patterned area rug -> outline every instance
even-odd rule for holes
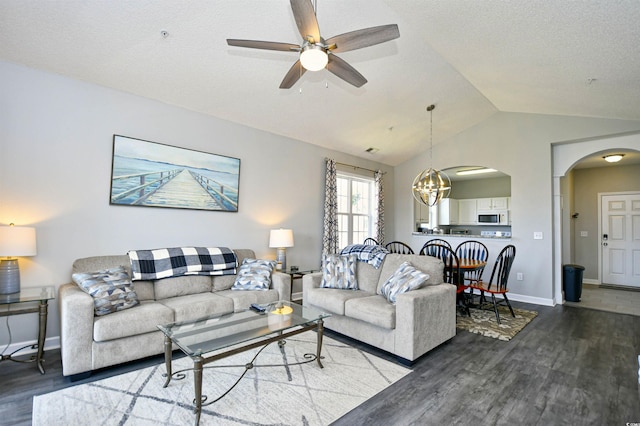
[[[409,373],[409,369],[366,353],[325,336],[323,344],[323,370],[315,362],[299,365],[290,365],[304,359],[304,353],[315,353],[315,333],[310,332],[292,337],[282,349],[276,344],[269,345],[256,359],[255,365],[279,364],[288,363],[288,366],[252,368],[232,391],[218,402],[203,408],[200,425],[327,425]],[[184,380],[172,380],[167,388],[163,388],[165,368],[163,364],[91,383],[75,386],[51,393],[34,397],[33,408],[33,425],[182,425],[193,424],[195,419],[192,403],[194,397],[193,377],[190,371]],[[212,400],[224,393],[243,372],[245,368],[230,367],[226,368],[204,368],[203,391]],[[243,365],[250,360],[257,348],[208,365]],[[193,365],[189,357],[174,361],[173,371]]]
[[[495,313],[492,309],[477,309],[471,308],[471,317],[463,314],[458,310],[456,322],[457,328],[488,337],[496,338],[505,341],[509,341],[531,321],[538,315],[538,312],[521,309],[513,308],[517,318],[512,317],[508,307],[504,306],[499,306],[501,324],[497,324]]]

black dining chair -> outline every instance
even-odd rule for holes
[[[402,242],[398,241],[393,241],[391,242],[386,244],[385,247],[389,252],[389,253],[406,254],[414,254],[414,252],[410,246]]]
[[[425,251],[427,247],[427,246],[436,245],[443,245],[453,250],[450,244],[450,243],[445,240],[439,239],[433,239],[426,242],[421,249],[419,253],[421,255],[425,255]]]
[[[456,248],[455,252],[460,262],[464,262],[464,260],[473,260],[487,263],[489,253],[487,247],[481,242],[473,240],[468,240],[459,244]],[[464,271],[464,277],[465,281],[472,283],[480,281],[484,270],[484,266],[467,270]]]
[[[442,260],[444,264],[443,277],[443,282],[456,285],[456,302],[459,309],[470,316],[469,304],[466,297],[465,290],[469,288],[465,283],[459,267],[459,259],[451,247],[446,245],[430,242],[424,245],[420,253],[422,255],[430,256],[438,258]]]
[[[380,245],[376,239],[369,237],[365,239],[363,243],[365,245]]]
[[[471,288],[481,291],[481,304],[484,300],[484,292],[491,294],[493,306],[498,324],[501,324],[498,308],[498,304],[496,300],[496,294],[501,295],[509,309],[511,314],[515,319],[515,314],[506,294],[508,291],[507,285],[510,271],[515,257],[516,249],[514,245],[507,245],[499,254],[495,262],[489,282],[479,281],[471,284]]]

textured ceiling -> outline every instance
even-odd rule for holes
[[[226,38],[234,38],[301,43],[288,0],[138,0],[115,2],[101,0],[71,1],[0,0],[0,60],[18,63],[129,92],[321,146],[396,166],[428,148],[429,121],[426,106],[435,102],[433,142],[438,143],[502,111],[640,120],[640,2],[636,0],[533,1],[529,0],[438,1],[418,0],[317,0],[317,17],[324,38],[367,27],[393,23],[399,24],[400,39],[340,55],[370,81],[358,90],[325,71],[307,72],[291,90],[278,89],[280,82],[297,57],[295,53],[255,50],[227,46]],[[364,152],[369,146],[380,150],[374,154]]]

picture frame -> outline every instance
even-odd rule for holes
[[[110,205],[120,205],[234,212],[238,212],[240,168],[240,159],[114,134],[113,141],[112,169],[110,191]]]

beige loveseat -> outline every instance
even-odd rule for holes
[[[94,316],[94,299],[74,283],[64,284],[59,289],[59,302],[61,326],[61,348],[63,375],[79,378],[95,370],[125,362],[163,353],[163,336],[156,325],[195,319],[210,315],[229,313],[249,308],[252,303],[262,304],[280,300],[290,300],[291,280],[288,274],[273,272],[271,279],[271,287],[267,290],[249,290],[235,291],[230,289],[237,275],[212,276],[182,276],[150,281],[132,281],[140,303],[134,307],[101,316]],[[124,266],[130,274],[129,257],[125,255],[115,256],[101,256],[78,259],[73,264],[72,273],[97,271]],[[245,258],[255,258],[254,251],[246,249],[234,250],[239,266]]]
[[[320,287],[322,279],[322,272],[304,275],[303,280],[303,302],[305,306],[314,307],[332,314],[324,323],[326,328],[394,354],[406,363],[410,363],[425,353],[455,336],[456,332],[456,287],[450,284],[443,283],[443,262],[435,257],[415,255],[387,254],[381,267],[377,269],[365,262],[358,262],[356,269],[358,290],[346,290]],[[415,268],[428,274],[430,278],[420,288],[398,295],[396,305],[389,303],[382,295],[378,294],[380,288],[404,261],[409,261]]]

